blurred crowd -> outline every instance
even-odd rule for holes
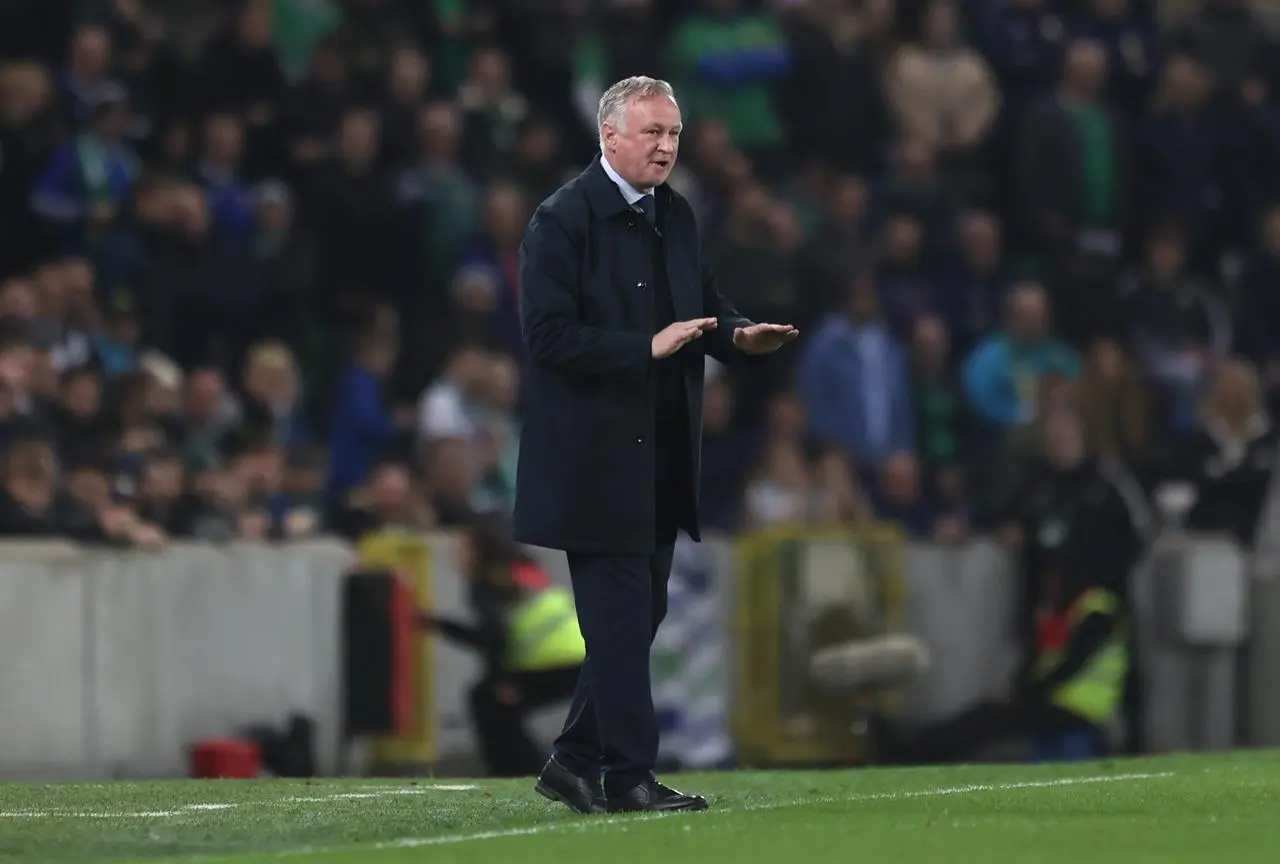
[[[0,445],[3,451],[0,533],[66,535],[160,547],[172,536],[289,538],[326,530],[355,536],[375,526],[445,526],[513,502],[522,359],[515,287],[518,246],[531,210],[594,153],[596,101],[610,82],[635,73],[669,79],[676,88],[686,125],[674,186],[692,201],[722,289],[749,318],[800,326],[803,337],[763,371],[711,368],[705,407],[703,523],[728,531],[793,520],[899,522],[915,537],[952,541],[992,528],[1045,448],[1046,420],[1064,412],[1082,419],[1091,453],[1148,478],[1207,474],[1239,484],[1198,511],[1202,526],[1236,528],[1233,502],[1265,485],[1275,441],[1268,407],[1280,393],[1280,60],[1265,12],[1241,0],[1183,2],[1174,16],[1138,0],[558,0],[205,0],[0,0]]]

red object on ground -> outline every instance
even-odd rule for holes
[[[190,756],[191,776],[196,779],[255,779],[259,773],[261,754],[259,746],[250,742],[231,739],[207,739],[196,743],[191,749]]]

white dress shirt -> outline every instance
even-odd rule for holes
[[[607,157],[602,154],[601,163],[604,170],[620,191],[628,204],[634,208],[641,198],[648,194],[652,194],[652,190],[646,193],[639,190],[619,175],[612,166]]]

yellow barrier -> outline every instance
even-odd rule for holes
[[[894,526],[873,526],[858,530],[785,525],[736,540],[738,681],[735,724],[741,761],[746,766],[846,764],[860,760],[863,738],[855,728],[870,706],[893,713],[898,707],[902,694],[891,691],[874,696],[871,704],[826,691],[812,683],[807,664],[814,650],[851,639],[906,632],[905,536]]]
[[[373,743],[371,755],[375,770],[400,769],[432,765],[436,760],[437,749],[435,715],[433,695],[434,641],[427,632],[422,631],[414,636],[419,664],[410,680],[413,689],[411,723],[408,733],[402,736],[377,738]],[[384,569],[396,573],[411,586],[418,608],[433,609],[432,550],[430,540],[426,535],[391,532],[378,532],[361,538],[357,548],[362,567],[373,569]]]

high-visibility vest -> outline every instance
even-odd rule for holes
[[[508,641],[507,666],[510,671],[529,671],[574,666],[582,663],[586,655],[586,646],[580,631],[571,591],[554,585],[532,593],[511,608],[508,618]]]
[[[1106,726],[1112,721],[1121,703],[1126,679],[1129,669],[1129,657],[1125,630],[1119,620],[1120,602],[1113,593],[1099,589],[1089,589],[1075,602],[1064,616],[1065,630],[1069,633],[1090,614],[1099,613],[1117,617],[1117,621],[1106,641],[1074,676],[1056,687],[1050,698],[1054,704],[1095,725]],[[1036,677],[1045,676],[1058,664],[1062,656],[1061,647],[1042,649],[1036,665]]]

